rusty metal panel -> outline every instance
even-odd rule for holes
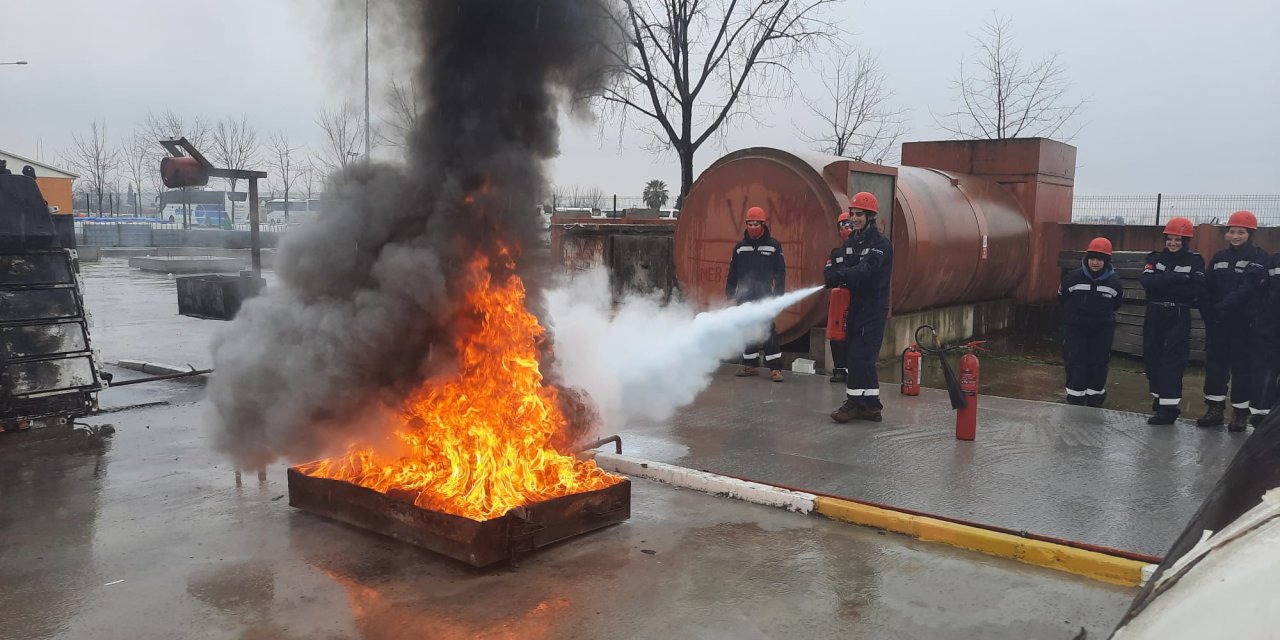
[[[78,301],[72,288],[0,291],[0,322],[23,322],[39,320],[74,318],[80,314]]]
[[[564,268],[569,271],[583,271],[605,266],[605,255],[608,244],[606,234],[564,233],[560,238],[560,250],[559,259]]]
[[[669,297],[675,285],[672,236],[664,234],[647,234],[643,235],[615,235],[609,237],[609,263],[615,297],[626,291],[646,293],[659,293]]]
[[[72,283],[74,275],[69,261],[59,252],[35,252],[25,253],[0,254],[0,286],[51,285]]]
[[[22,396],[60,392],[83,389],[97,389],[96,369],[90,355],[79,356],[49,360],[25,361],[11,361],[6,364],[4,371],[7,377],[7,391],[14,396]]]
[[[307,475],[314,467],[314,463],[289,468],[287,473],[290,505],[303,510],[406,542],[477,567],[516,561],[523,555],[559,541],[625,521],[630,517],[630,482],[625,480],[604,489],[566,496],[515,509],[500,517],[485,522],[421,508],[413,504],[413,495],[386,494],[346,482]]]
[[[63,323],[17,326],[0,326],[0,349],[9,358],[25,358],[35,356],[56,355],[88,350],[88,346],[83,326],[77,322],[61,322]]]

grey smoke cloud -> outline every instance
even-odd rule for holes
[[[407,42],[422,43],[417,81],[428,101],[404,166],[360,164],[333,178],[326,191],[325,211],[312,223],[287,234],[277,262],[278,281],[262,296],[249,302],[215,342],[210,421],[216,446],[247,468],[281,459],[304,460],[320,457],[389,423],[385,418],[414,387],[451,367],[454,332],[461,316],[459,275],[474,253],[494,254],[500,245],[534,243],[539,222],[532,211],[545,185],[544,165],[558,151],[557,113],[566,96],[583,96],[599,81],[604,64],[596,45],[603,32],[597,4],[572,0],[396,0],[394,11]],[[337,19],[350,20],[355,3],[338,4]],[[537,288],[537,274],[521,273],[532,290]]]

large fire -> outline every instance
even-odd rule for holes
[[[420,387],[407,402],[395,435],[409,450],[400,459],[391,459],[366,446],[355,447],[344,456],[323,461],[309,475],[346,481],[386,493],[391,490],[417,491],[416,506],[479,520],[501,516],[511,508],[576,493],[603,489],[622,480],[599,469],[592,461],[581,461],[553,449],[551,441],[568,423],[557,402],[557,388],[544,384],[539,368],[537,344],[545,332],[526,308],[524,284],[514,273],[497,282],[490,273],[488,258],[478,257],[469,266],[470,288],[466,298],[474,327],[455,341],[459,370],[447,379],[434,380]],[[509,263],[510,255],[502,251],[501,258]]]

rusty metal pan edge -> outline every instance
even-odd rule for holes
[[[301,510],[402,541],[479,568],[517,559],[520,555],[577,535],[622,522],[630,517],[630,481],[626,479],[605,489],[564,496],[515,509],[500,517],[482,521],[425,509],[374,490],[347,482],[307,475],[316,466],[314,462],[288,468],[287,473],[290,505]],[[576,508],[588,517],[571,521],[570,514],[560,520],[548,519],[549,514]],[[594,518],[586,509],[620,501],[621,507],[603,510]]]

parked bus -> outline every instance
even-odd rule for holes
[[[315,217],[319,211],[322,203],[320,199],[291,199],[287,201],[280,199],[273,199],[265,202],[263,214],[267,222],[296,224],[307,221]]]
[[[161,219],[171,223],[182,222],[189,211],[191,224],[195,226],[222,227],[231,227],[231,212],[234,204],[236,218],[247,219],[249,206],[247,192],[202,190],[173,190],[160,193],[159,206]]]

